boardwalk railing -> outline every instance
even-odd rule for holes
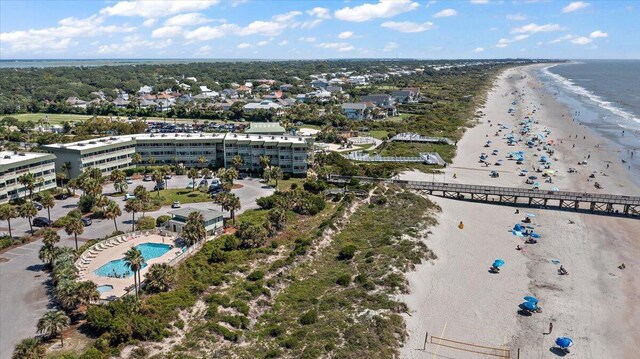
[[[369,154],[360,152],[354,152],[347,154],[343,154],[343,157],[350,160],[364,162],[384,162],[407,163],[423,163],[431,165],[445,165],[444,161],[438,153],[422,153],[418,156],[413,157],[393,156],[382,156],[378,155],[370,156]]]
[[[411,142],[434,143],[442,143],[452,145],[456,143],[450,139],[442,137],[434,137],[422,136],[416,133],[400,133],[390,139],[390,141],[405,142]]]
[[[329,176],[329,182],[336,183],[347,183],[353,178],[361,182],[370,183],[391,183],[413,189],[426,191],[433,194],[451,198],[498,203],[522,204],[544,206],[555,206],[561,208],[580,210],[588,210],[592,212],[619,213],[621,212],[628,215],[640,215],[640,197],[634,196],[580,192],[558,191],[491,186],[447,183],[441,182],[411,181],[381,178],[365,177],[333,176]]]

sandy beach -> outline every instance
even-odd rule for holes
[[[582,358],[636,358],[640,348],[640,280],[637,275],[640,264],[640,220],[563,211],[523,208],[516,214],[516,208],[430,197],[443,208],[438,223],[425,242],[438,256],[438,260],[422,264],[408,276],[412,293],[401,298],[408,304],[410,315],[405,315],[409,337],[401,352],[403,358],[474,358],[491,357],[428,343],[423,351],[425,334],[485,346],[510,348],[512,359],[520,348],[520,358],[555,358],[561,354],[551,350],[558,336],[570,336],[575,343],[567,357]],[[554,100],[537,79],[534,65],[506,70],[498,76],[484,106],[479,109],[484,114],[458,143],[457,156],[443,174],[434,176],[416,172],[403,173],[400,178],[407,179],[530,188],[535,185],[541,189],[640,195],[640,190],[631,179],[632,174],[618,159],[618,151],[624,151],[575,121],[571,110]],[[544,144],[553,141],[553,154],[547,154],[538,146],[528,147],[524,140],[510,146],[505,138],[513,132],[517,139],[521,121],[529,117],[530,134],[544,134]],[[531,225],[540,236],[538,244],[525,244],[524,238],[513,235],[510,230],[530,213]],[[537,297],[543,312],[528,316],[520,315],[518,306],[528,294]],[[540,159],[543,155],[550,159],[551,183],[533,171],[541,164]],[[488,270],[495,258],[502,258],[506,263],[499,274],[491,274]],[[508,158],[507,153],[524,151],[522,165]],[[481,152],[487,153],[489,167],[479,162]],[[528,176],[534,174],[538,177],[533,184],[524,183]],[[557,273],[561,264],[570,274],[563,277]],[[554,323],[552,333],[545,336],[550,323]],[[497,179],[490,176],[491,171],[499,171]],[[526,176],[519,176],[522,170],[530,171]],[[617,269],[624,262],[627,269]],[[465,229],[457,228],[462,220]]]

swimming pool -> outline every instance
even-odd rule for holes
[[[97,290],[99,293],[103,293],[108,292],[112,290],[113,290],[113,286],[109,285],[99,285],[101,286],[97,286]]]
[[[133,274],[127,266],[123,258],[108,262],[94,271],[96,275],[104,277],[116,277],[123,278],[131,276]],[[141,251],[143,258],[147,261],[161,256],[168,252],[171,248],[170,245],[158,243],[143,243],[135,247]],[[143,268],[147,266],[147,263],[144,263]]]

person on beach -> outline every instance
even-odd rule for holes
[[[550,335],[552,332],[553,328],[553,324],[551,321],[549,324],[549,329],[547,333],[546,334],[546,335]]]

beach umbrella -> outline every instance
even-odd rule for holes
[[[497,259],[493,262],[493,266],[498,268],[504,265],[505,263],[505,261],[501,259]]]
[[[525,296],[524,299],[525,301],[534,303],[538,303],[538,299],[536,297],[530,296]]]
[[[536,182],[532,185],[536,186],[540,186],[540,183],[538,182]]]
[[[519,307],[522,309],[526,310],[533,311],[537,309],[537,307],[536,303],[529,301],[528,301],[521,303]]]
[[[517,223],[518,224],[515,224],[513,229],[517,231],[521,231],[523,228],[521,224]]]
[[[536,233],[532,233],[529,235],[533,238],[540,238],[540,235]]]
[[[571,347],[573,345],[573,341],[571,338],[567,337],[558,337],[555,342],[558,346],[564,349]]]

